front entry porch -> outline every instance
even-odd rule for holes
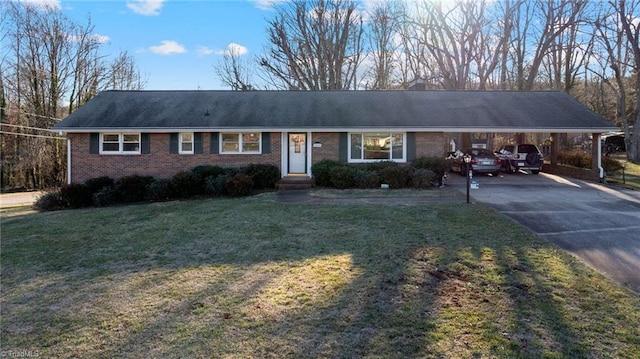
[[[277,190],[302,190],[311,189],[314,184],[313,180],[310,176],[302,175],[296,176],[284,176],[276,185]]]

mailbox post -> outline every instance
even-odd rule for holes
[[[465,165],[465,170],[467,171],[466,178],[466,202],[470,204],[470,179],[472,175],[472,170],[470,165],[471,161],[471,155],[467,154],[466,153],[463,157],[463,158]]]

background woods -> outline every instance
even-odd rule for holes
[[[566,91],[590,108],[615,122],[625,134],[628,160],[640,163],[639,125],[640,89],[640,0],[543,0],[411,1],[293,0],[277,3],[266,23],[266,37],[262,54],[251,57],[243,52],[228,50],[208,76],[217,76],[223,85],[234,90],[282,89],[287,90],[397,90],[410,88],[460,90],[536,90],[553,89]],[[30,6],[23,2],[5,1],[0,3],[0,44],[1,164],[3,188],[44,188],[64,182],[66,161],[66,142],[45,130],[104,89],[143,89],[146,83],[137,69],[134,57],[125,52],[116,56],[106,53],[104,39],[96,35],[90,18],[81,24],[66,19],[58,10]]]
[[[121,53],[114,60],[108,61],[103,51],[103,39],[94,33],[90,17],[84,25],[68,19],[54,8],[43,8],[15,2],[1,2],[0,11],[2,56],[0,60],[0,77],[2,153],[1,164],[3,188],[46,188],[63,183],[65,178],[66,156],[66,143],[63,138],[46,131],[55,123],[101,91],[108,89],[143,89],[144,82],[137,70],[133,57],[126,53]]]

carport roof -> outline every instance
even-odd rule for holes
[[[293,130],[320,131],[396,130],[425,132],[552,132],[563,133],[574,132],[601,133],[617,130],[616,126],[580,103],[568,94],[558,91],[531,91],[525,92],[503,91],[247,91],[106,91],[100,93],[51,129],[65,132],[126,131],[168,132],[182,130],[200,131],[257,130],[289,131]]]

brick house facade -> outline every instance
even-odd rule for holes
[[[69,165],[70,183],[81,183],[91,178],[106,176],[116,179],[130,175],[148,175],[157,178],[169,178],[178,172],[190,170],[198,165],[217,165],[223,167],[240,167],[252,164],[269,164],[280,168],[283,154],[282,133],[278,132],[269,133],[271,147],[269,153],[253,154],[221,154],[211,150],[211,135],[216,137],[217,133],[203,133],[203,147],[201,153],[188,154],[170,153],[170,133],[153,133],[148,135],[149,146],[148,153],[134,154],[109,154],[91,153],[91,133],[69,133],[68,138],[72,155]],[[340,139],[340,133],[319,133],[310,133],[312,144],[309,146],[311,150],[311,165],[325,159],[340,161],[339,145]],[[446,150],[444,133],[416,133],[415,138],[416,157],[428,156],[443,156]],[[322,144],[322,147],[314,147],[313,143]]]
[[[598,134],[618,129],[611,123],[588,109],[564,92],[553,91],[244,91],[106,91],[100,93],[51,129],[66,134],[68,153],[68,183],[79,183],[91,178],[106,176],[116,179],[129,175],[149,175],[159,179],[172,177],[177,172],[189,170],[200,165],[217,165],[223,167],[240,167],[250,164],[270,164],[279,167],[282,177],[295,176],[313,177],[312,165],[325,159],[349,163],[388,161],[408,163],[419,157],[444,157],[463,133],[548,133],[552,138],[559,133],[590,133],[599,145]]]

